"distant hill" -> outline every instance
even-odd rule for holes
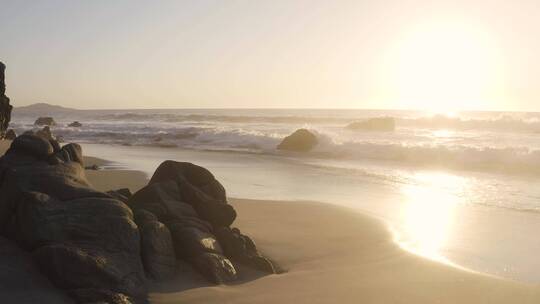
[[[19,107],[15,107],[13,111],[15,112],[13,113],[52,113],[50,114],[66,112],[78,111],[77,109],[69,108],[56,105],[52,105],[47,103],[38,103],[30,105]]]

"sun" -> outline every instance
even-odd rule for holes
[[[413,108],[442,113],[493,107],[501,86],[503,72],[500,50],[494,38],[486,31],[481,28],[462,22],[429,22],[417,26],[408,32],[391,47],[385,55],[381,78],[387,95],[398,103],[402,107]]]

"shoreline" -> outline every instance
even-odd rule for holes
[[[186,265],[181,263],[179,274],[171,281],[150,284],[149,303],[287,303],[456,303],[538,303],[540,299],[540,290],[539,286],[509,280],[458,268],[425,258],[407,251],[399,246],[384,221],[376,217],[347,207],[308,201],[285,201],[230,198],[230,202],[238,212],[239,216],[233,225],[252,237],[262,252],[278,262],[286,272],[278,275],[266,275],[253,271],[233,284],[216,286],[208,283]],[[98,190],[105,191],[128,187],[134,191],[146,184],[148,177],[144,172],[130,169],[104,169],[99,171],[86,170],[88,179]],[[104,159],[85,157],[86,165],[113,163]]]
[[[266,276],[254,273],[235,284],[218,286],[208,284],[185,265],[177,277],[169,282],[151,284],[150,303],[327,303],[331,302],[354,303],[358,301],[365,303],[536,303],[540,300],[540,288],[535,285],[510,280],[429,259],[406,250],[396,243],[387,223],[377,217],[349,208],[323,203],[303,201],[279,201],[230,198],[230,203],[237,209],[239,217],[233,225],[254,238],[260,250],[277,261],[287,272],[283,274]],[[95,176],[88,178],[94,184],[98,178],[102,186],[107,184],[110,189],[122,188],[128,182],[136,187],[144,185],[143,171],[106,169],[95,172]],[[129,180],[120,177],[115,171],[125,172]]]

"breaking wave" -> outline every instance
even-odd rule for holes
[[[140,121],[174,123],[205,123],[209,124],[224,123],[243,123],[292,124],[330,124],[346,126],[350,123],[389,115],[367,116],[359,115],[355,117],[350,115],[346,117],[324,116],[301,116],[297,115],[285,116],[257,116],[223,115],[186,114],[166,113],[117,113],[92,117],[97,120],[114,122],[123,121]],[[461,130],[478,130],[524,132],[540,133],[540,114],[534,113],[502,113],[481,118],[477,117],[458,117],[442,115],[436,115],[412,116],[403,114],[394,116],[397,128],[415,128]]]

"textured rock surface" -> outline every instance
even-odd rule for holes
[[[26,261],[33,262],[48,279],[43,279],[44,288],[61,298],[58,303],[70,300],[64,296],[68,294],[79,303],[144,303],[146,295],[146,278],[165,280],[175,276],[179,258],[189,263],[210,281],[220,283],[236,280],[238,274],[234,263],[241,263],[269,273],[276,273],[274,264],[259,253],[253,241],[237,229],[229,227],[237,217],[234,208],[227,202],[225,189],[208,170],[190,163],[167,161],[159,166],[148,185],[133,195],[127,188],[104,193],[96,191],[86,180],[81,147],[76,144],[69,144],[62,147],[53,139],[43,135],[23,134],[13,141],[10,148],[0,160],[0,233],[26,251]],[[29,270],[27,276],[39,276],[38,271]],[[0,260],[2,257],[2,243],[0,238]],[[64,291],[53,288],[52,284]]]
[[[60,148],[58,144],[36,135],[21,135],[13,141],[12,145],[0,161],[0,233],[17,242],[22,247],[32,254],[43,273],[58,287],[68,290],[85,289],[89,288],[108,291],[112,294],[120,293],[137,298],[144,296],[144,273],[140,256],[140,236],[131,211],[124,203],[92,188],[85,179],[80,146],[72,143]]]
[[[55,120],[51,117],[39,117],[34,123],[34,125],[41,126],[55,126],[56,124]]]
[[[298,129],[293,133],[283,139],[281,143],[276,148],[280,150],[285,150],[301,152],[306,152],[312,150],[318,143],[317,137],[313,133],[306,129]]]
[[[13,242],[1,237],[0,238],[0,303],[7,303],[28,304],[39,303],[72,303],[73,301],[62,291],[54,287],[52,283],[40,272],[29,254],[20,248]]]
[[[16,132],[12,129],[9,129],[6,133],[4,138],[8,140],[12,140],[16,138],[17,136]]]
[[[141,239],[141,254],[143,263],[147,276],[158,281],[165,280],[173,277],[176,271],[177,266],[177,262],[173,245],[171,234],[169,230],[163,223],[159,222],[156,216],[146,210],[140,209],[135,213],[135,220],[139,228]]]
[[[0,61],[0,138],[4,138],[10,122],[11,118],[12,107],[10,104],[10,100],[5,94],[6,90],[5,77],[5,70],[6,66]]]
[[[148,185],[136,193],[129,199],[128,204],[136,213],[143,212],[148,219],[154,217],[159,221],[165,224],[171,233],[176,256],[186,261],[192,265],[210,281],[218,283],[228,282],[237,279],[237,271],[231,259],[270,273],[275,273],[272,263],[258,253],[253,242],[247,236],[241,235],[238,230],[229,228],[237,216],[233,207],[227,203],[226,193],[224,188],[209,171],[202,167],[186,162],[165,161],[157,168]]]

